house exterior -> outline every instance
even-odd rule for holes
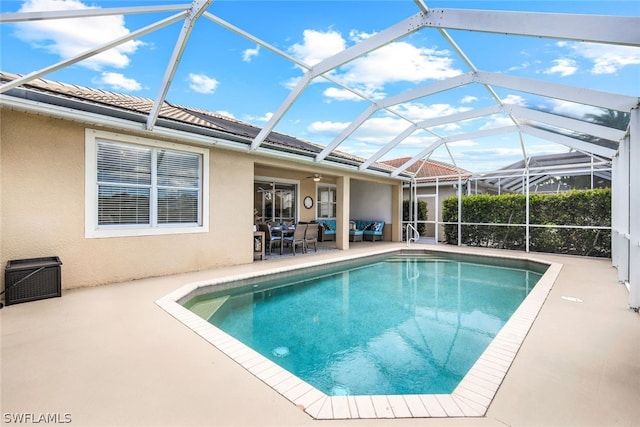
[[[272,197],[281,200],[269,211],[276,218],[309,222],[329,211],[337,222],[336,247],[346,251],[349,247],[348,231],[350,218],[385,220],[385,241],[401,240],[402,183],[408,176],[391,177],[389,165],[376,164],[366,171],[357,170],[362,160],[336,151],[323,163],[313,161],[321,146],[272,132],[259,149],[251,150],[251,140],[261,129],[205,111],[178,106],[165,102],[154,130],[146,130],[143,121],[154,103],[150,100],[38,79],[0,96],[1,176],[0,260],[4,266],[10,260],[58,256],[62,262],[62,287],[68,289],[253,262],[253,240],[254,210],[261,202],[263,184],[273,185]],[[17,76],[0,72],[0,81],[12,80]],[[302,202],[308,195],[315,203],[305,208]],[[315,173],[321,176],[319,181],[310,179]]]

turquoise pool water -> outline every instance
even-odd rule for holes
[[[196,312],[203,307],[214,314],[206,315],[211,323],[328,395],[450,394],[544,273],[538,269],[533,269],[503,261],[484,264],[473,258],[446,258],[431,256],[396,255],[304,275],[279,278],[197,298],[185,305]]]

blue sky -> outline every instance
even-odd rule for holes
[[[284,100],[303,71],[290,61],[204,18],[197,22],[167,96],[169,102],[206,109],[262,126]],[[251,1],[217,0],[207,11],[310,66],[418,12],[414,1]],[[640,97],[640,49],[636,48],[451,30],[448,33],[480,71],[498,72]],[[466,65],[436,29],[423,29],[332,71],[332,77],[376,100],[470,71]],[[0,70],[28,74],[172,15],[168,12],[75,20],[44,21],[0,25],[1,37]],[[44,78],[155,99],[181,26],[181,20],[107,53],[48,75]],[[315,79],[278,124],[276,130],[325,146],[370,104],[323,79]],[[640,0],[626,1],[425,1],[427,7],[640,16]],[[458,166],[476,172],[489,171],[523,159],[518,134],[507,134],[452,143],[447,146]],[[469,85],[397,106],[396,111],[415,121],[495,104],[484,86]],[[381,110],[338,148],[366,159],[410,125],[405,120]],[[1,0],[0,11],[7,12],[190,3],[186,1],[66,0]],[[590,108],[495,88],[499,96],[507,102],[579,117],[595,111]],[[510,124],[505,116],[494,116],[433,130],[440,136]],[[435,137],[423,131],[414,133],[382,159],[415,155]],[[527,155],[567,152],[568,148],[526,136],[524,142]],[[452,163],[449,153],[443,145],[429,158]]]

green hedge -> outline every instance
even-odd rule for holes
[[[611,189],[597,189],[553,194],[530,194],[530,224],[551,225],[603,226],[611,226]],[[544,228],[531,226],[530,231],[530,251],[603,257],[611,257],[611,232],[607,230],[596,230],[561,228]],[[524,224],[526,217],[526,196],[521,194],[507,194],[503,195],[462,196],[462,222],[481,223]],[[519,250],[526,250],[526,231],[524,226],[486,226],[462,225],[462,244],[467,245]],[[443,222],[458,222],[458,196],[452,196],[443,202]],[[445,225],[445,236],[447,243],[458,244],[458,225]]]
[[[418,201],[418,221],[426,221],[428,218],[428,214],[427,203],[423,201]],[[403,200],[403,221],[405,222],[409,221],[410,216],[410,212],[413,212],[413,206],[415,205],[415,201],[411,206],[409,200]],[[418,233],[424,235],[426,231],[426,224],[422,223],[418,223]]]

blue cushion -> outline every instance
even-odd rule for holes
[[[330,219],[317,219],[316,222],[322,225],[324,229],[323,231],[325,235],[330,234],[335,234],[336,232],[336,220]]]
[[[354,219],[350,221],[355,222],[357,230],[364,230],[366,235],[381,235],[384,227],[384,223],[385,222],[381,221]]]

